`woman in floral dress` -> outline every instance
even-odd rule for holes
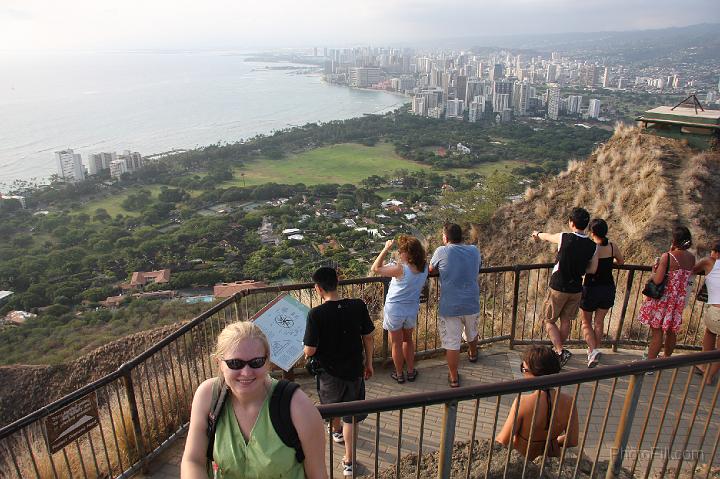
[[[652,279],[655,284],[660,284],[663,280],[667,270],[668,276],[663,296],[659,299],[646,297],[639,314],[639,321],[649,326],[651,330],[651,336],[648,351],[648,359],[656,359],[662,347],[664,351],[664,357],[669,357],[673,352],[676,342],[676,338],[682,322],[682,315],[687,294],[688,281],[695,263],[695,256],[687,250],[692,244],[690,231],[686,227],[678,226],[673,231],[673,241],[669,252],[663,253],[653,267],[653,275]],[[663,333],[665,337],[663,344]]]

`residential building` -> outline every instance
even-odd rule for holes
[[[582,99],[582,95],[569,95],[567,101],[567,114],[580,114],[581,112]]]
[[[556,83],[549,83],[547,93],[547,117],[552,120],[559,120],[560,102],[560,86]]]
[[[546,71],[546,83],[551,83],[556,81],[557,77],[557,65],[553,63],[549,63],[547,66]]]
[[[504,69],[503,65],[499,63],[495,63],[491,69],[490,72],[490,80],[493,81],[501,80],[504,76]]]
[[[446,118],[451,119],[451,118],[458,119],[463,119],[464,107],[464,101],[457,99],[455,100],[448,100],[446,108]]]
[[[125,161],[121,159],[118,159],[111,161],[109,166],[110,172],[111,177],[117,180],[121,179],[121,175],[128,172],[127,166]]]
[[[530,87],[528,83],[520,81],[516,81],[513,87],[512,102],[512,106],[514,113],[520,116],[523,116],[527,114],[528,106],[529,91]]]
[[[602,86],[603,88],[607,88],[610,86],[609,69],[607,66],[603,68],[605,69],[604,70],[602,82]]]
[[[413,114],[421,116],[425,116],[427,113],[426,99],[424,96],[416,95],[412,100],[412,110],[411,110]]]
[[[75,154],[72,149],[68,149],[55,152],[58,174],[64,181],[71,182],[77,182],[85,180],[85,174],[80,154]]]
[[[476,96],[469,106],[469,122],[475,122],[482,118],[485,114],[486,96]]]
[[[492,107],[493,105],[493,113],[503,112],[506,109],[510,108],[510,94],[503,93],[493,95]]]
[[[143,159],[139,152],[130,152],[129,150],[125,150],[121,155],[118,155],[117,159],[124,161],[127,169],[127,171],[134,171],[142,168],[143,164]]]
[[[382,73],[380,68],[374,67],[354,67],[349,69],[349,74],[350,86],[361,88],[369,87],[380,82],[382,78]]]
[[[588,118],[595,118],[595,119],[599,118],[600,112],[601,101],[598,99],[590,99],[587,114]]]
[[[88,154],[88,170],[90,175],[96,175],[102,171],[110,168],[110,163],[118,158],[115,152],[100,152],[102,153]]]
[[[169,283],[171,271],[169,268],[160,270],[145,272],[139,271],[133,272],[129,286],[131,288],[140,288],[152,284],[164,284]]]

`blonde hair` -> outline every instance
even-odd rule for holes
[[[263,331],[252,321],[239,321],[228,325],[222,330],[218,336],[215,350],[213,356],[216,360],[221,361],[224,357],[225,353],[234,348],[243,340],[248,339],[257,339],[262,343],[265,354],[269,359],[270,353],[270,346],[267,338]]]

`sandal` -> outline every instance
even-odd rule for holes
[[[457,380],[453,381],[451,378],[450,374],[448,374],[448,384],[450,388],[458,388],[460,385],[460,377],[458,372],[458,375]]]
[[[390,376],[393,380],[397,381],[398,384],[401,384],[405,382],[405,377],[403,373],[402,373],[398,376],[396,372],[394,371],[393,371]]]
[[[468,353],[468,361],[471,363],[476,363],[478,359],[478,355],[473,356]]]
[[[413,369],[411,373],[411,371],[409,371],[406,373],[406,377],[407,381],[412,382],[417,378],[418,374],[418,373],[417,369]]]
[[[700,376],[704,376],[705,375],[705,371],[702,370],[699,366],[695,365],[693,367],[693,373]]]

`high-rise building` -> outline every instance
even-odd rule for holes
[[[515,114],[519,116],[523,116],[527,114],[529,93],[529,89],[530,87],[528,83],[519,81],[516,81],[513,86],[512,103],[512,107]]]
[[[448,100],[446,106],[446,119],[463,119],[464,105],[464,100],[454,99],[456,100]]]
[[[466,105],[470,104],[476,96],[482,94],[482,88],[483,82],[480,80],[472,80],[472,79],[467,82],[466,86],[466,90],[464,98]]]
[[[593,86],[597,85],[598,81],[598,70],[595,64],[586,65],[584,72],[585,72],[585,85],[589,86]]]
[[[353,67],[349,69],[349,82],[350,86],[361,88],[365,88],[371,86],[380,82],[382,77],[381,69],[376,67]]]
[[[546,73],[546,77],[545,79],[547,83],[551,83],[556,81],[557,77],[557,65],[553,63],[549,63],[547,66]]]
[[[426,108],[426,101],[425,97],[420,95],[416,95],[412,100],[412,113],[416,115],[422,116],[426,116],[427,112]]]
[[[116,152],[100,152],[102,153],[90,154],[88,156],[88,170],[90,175],[95,175],[104,170],[109,169],[111,161],[117,159]]]
[[[503,65],[499,63],[495,63],[491,69],[490,72],[490,80],[493,81],[499,80],[503,78],[504,76],[504,69]]]
[[[485,113],[486,97],[481,95],[477,95],[469,105],[469,122],[475,122],[483,117]]]
[[[137,170],[142,168],[144,162],[140,153],[136,152],[130,152],[129,150],[125,150],[121,155],[118,155],[117,159],[125,162],[126,168],[128,172]]]
[[[56,162],[59,176],[66,182],[77,182],[85,180],[85,174],[80,154],[75,154],[71,148],[66,150],[56,151],[55,154]]]
[[[560,86],[556,83],[549,83],[547,93],[547,117],[552,120],[559,120],[560,100]]]
[[[624,89],[626,85],[626,79],[622,77],[621,77],[619,78],[618,79],[618,84],[617,88],[620,89]]]
[[[507,93],[500,93],[493,95],[493,102],[492,100],[493,112],[495,113],[504,111],[506,109],[510,108],[511,104],[510,99],[511,101],[511,95]]]
[[[604,68],[602,83],[602,88],[608,88],[610,85],[609,80],[609,69],[606,65]]]
[[[587,114],[588,118],[598,118],[600,114],[600,109],[601,103],[599,99],[590,99]]]
[[[458,76],[455,81],[456,93],[456,99],[463,100],[467,105],[466,98],[468,80],[466,76]]]
[[[121,175],[127,172],[127,167],[125,161],[121,159],[116,159],[118,160],[113,160],[110,164],[110,174],[112,178],[116,179],[120,179]]]
[[[582,95],[570,95],[567,100],[567,110],[568,114],[581,114],[582,99]]]

